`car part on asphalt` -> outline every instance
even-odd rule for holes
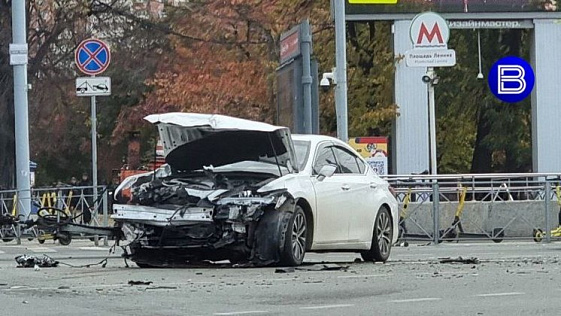
[[[121,233],[116,229],[112,228],[98,227],[74,223],[74,220],[82,215],[81,213],[74,217],[70,217],[66,211],[55,207],[42,207],[37,212],[38,219],[34,223],[42,233],[37,237],[39,243],[42,244],[47,240],[54,240],[65,246],[71,243],[73,234],[81,234],[90,232],[107,234],[111,236],[119,235]]]
[[[468,258],[464,258],[460,256],[456,258],[440,258],[439,261],[441,263],[454,263],[473,264],[479,264],[480,262],[478,258],[474,257]]]
[[[57,261],[47,255],[43,255],[42,257],[26,255],[21,255],[14,258],[18,264],[18,267],[28,268],[32,268],[36,266],[41,267],[56,267],[59,265],[59,261]]]
[[[349,266],[344,266],[336,264],[315,264],[311,265],[304,265],[295,268],[296,270],[305,271],[335,271],[344,270],[344,271],[348,270]]]
[[[132,286],[133,285],[149,285],[153,283],[152,281],[140,281],[130,280],[129,279],[128,284]]]

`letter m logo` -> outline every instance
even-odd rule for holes
[[[443,37],[440,28],[436,22],[435,23],[430,31],[429,31],[425,23],[421,23],[421,24],[416,44],[419,46],[440,46],[445,45]],[[438,42],[437,44],[432,44],[435,36]],[[422,40],[426,37],[426,41]]]

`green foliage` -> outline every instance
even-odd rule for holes
[[[457,56],[457,66],[438,69],[441,81],[436,90],[437,118],[437,136],[439,159],[439,172],[446,173],[478,171],[493,172],[529,172],[531,167],[530,99],[516,104],[509,104],[498,101],[489,90],[486,80],[475,79],[478,72],[477,30],[453,30],[448,47],[455,48]],[[517,55],[529,60],[529,43],[526,32],[503,30],[481,30],[482,72],[486,77],[489,70],[495,61],[507,55]],[[478,165],[478,162],[489,161],[489,165]]]

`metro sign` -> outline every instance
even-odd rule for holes
[[[438,14],[433,12],[427,12],[417,15],[413,20],[410,29],[410,34],[411,40],[415,49],[447,49],[447,43],[449,39],[450,32],[449,27],[445,19]]]

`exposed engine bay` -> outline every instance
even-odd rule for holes
[[[234,263],[247,263],[253,265],[264,265],[278,262],[278,255],[271,246],[278,243],[277,237],[284,234],[268,234],[271,225],[280,227],[277,222],[279,214],[270,214],[265,217],[265,213],[289,213],[294,206],[294,200],[286,190],[277,190],[270,192],[257,192],[260,188],[278,177],[268,174],[245,172],[223,173],[215,173],[208,169],[203,171],[158,178],[151,174],[140,177],[131,185],[128,204],[115,204],[113,217],[120,225],[125,239],[123,244],[127,256],[141,266],[173,266],[205,260],[221,260],[228,259]]]

